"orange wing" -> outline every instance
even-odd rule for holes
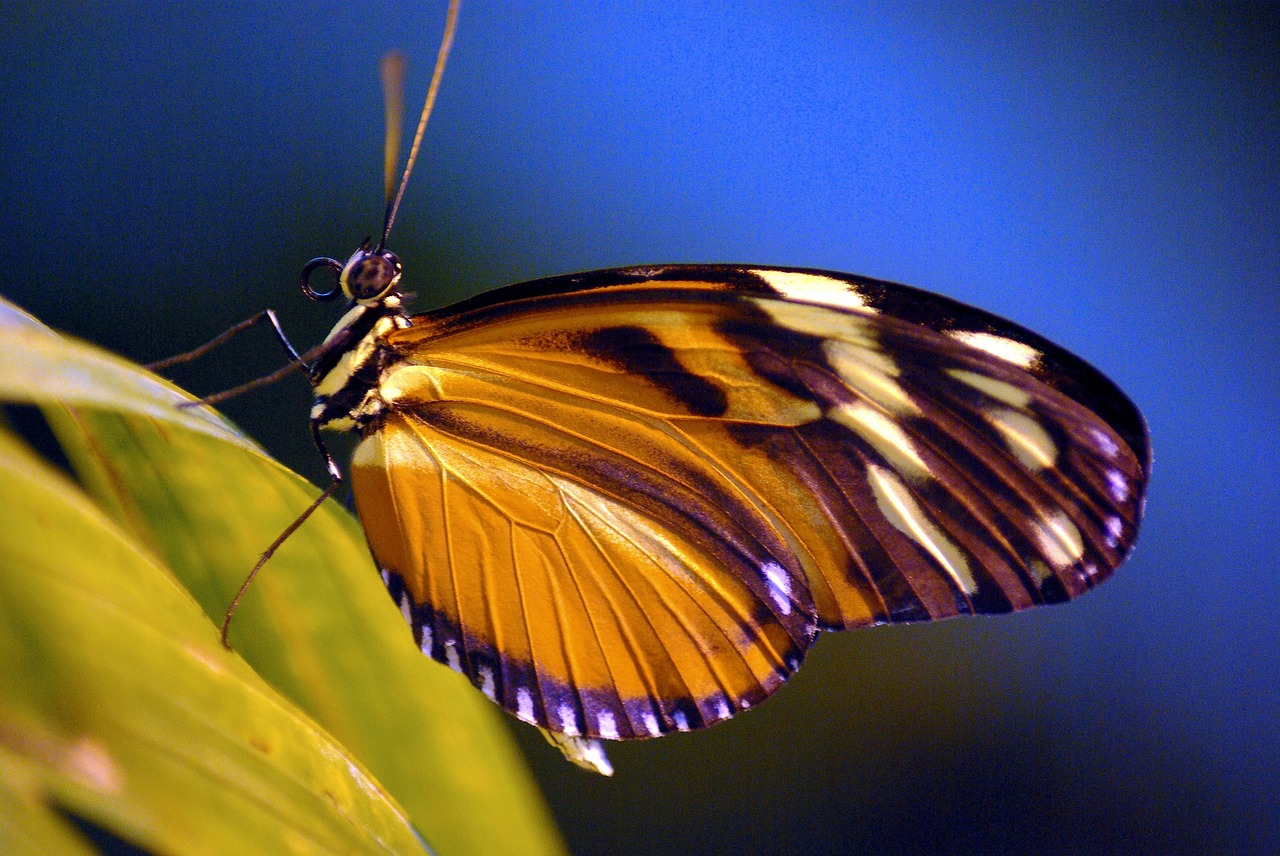
[[[713,723],[766,698],[797,668],[817,630],[1016,609],[1074,596],[1105,578],[1125,558],[1136,536],[1148,463],[1145,427],[1129,401],[1093,368],[1021,328],[950,301],[900,286],[821,272],[716,266],[610,271],[510,287],[416,319],[387,342],[395,357],[382,377],[383,417],[357,448],[351,478],[372,551],[425,652],[464,673],[485,693],[521,718],[555,731],[609,738],[643,737]]]

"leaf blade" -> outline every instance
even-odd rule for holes
[[[0,435],[0,504],[8,510],[0,552],[6,572],[0,579],[0,651],[4,688],[0,705],[0,740],[6,753],[25,760],[28,793],[36,776],[44,802],[109,829],[121,837],[156,851],[273,852],[288,846],[307,852],[421,852],[422,847],[404,812],[324,732],[257,677],[240,658],[222,650],[194,601],[150,553],[113,524],[74,486],[6,434]],[[6,784],[19,787],[12,767],[6,765]]]
[[[237,648],[261,675],[336,735],[399,800],[434,845],[450,852],[562,852],[564,847],[497,711],[457,676],[422,657],[372,567],[358,524],[336,503],[328,501],[273,559],[237,617],[233,635]],[[209,616],[217,618],[257,554],[315,496],[315,488],[271,459],[215,412],[175,407],[187,394],[122,359],[23,323],[10,324],[0,321],[0,398],[42,403],[82,480],[118,523],[163,558]],[[41,369],[5,375],[8,366],[31,361]]]

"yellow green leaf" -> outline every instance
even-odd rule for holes
[[[61,817],[75,817],[153,852],[425,853],[406,815],[333,739],[266,684],[240,658],[224,649],[196,603],[151,554],[103,515],[80,490],[5,433],[0,434],[0,504],[7,520],[0,541],[0,660],[0,749],[5,757],[3,779],[13,830],[4,852],[52,845],[58,836],[73,837]]]
[[[559,853],[563,848],[545,807],[495,707],[458,676],[422,656],[373,567],[358,524],[337,502],[329,501],[285,544],[250,590],[232,626],[231,643],[257,673],[323,726],[390,791],[431,845],[441,853]],[[0,398],[41,404],[84,485],[115,524],[156,556],[203,609],[202,630],[209,630],[261,552],[320,491],[264,454],[260,448],[209,407],[178,407],[192,398],[165,381],[120,358],[57,335],[10,308],[0,307]]]

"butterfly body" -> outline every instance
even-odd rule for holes
[[[1111,382],[1082,361],[1023,328],[950,300],[891,283],[820,271],[721,265],[630,268],[559,277],[495,290],[451,307],[410,317],[401,308],[398,271],[375,259],[374,277],[354,262],[343,267],[342,290],[353,302],[311,368],[317,395],[311,427],[361,433],[349,475],[374,558],[424,653],[467,675],[480,690],[520,718],[563,734],[623,739],[705,726],[765,700],[797,669],[818,631],[1005,611],[1068,599],[1100,583],[1126,558],[1136,537],[1149,465],[1146,430],[1138,411]]]

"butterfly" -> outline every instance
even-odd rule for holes
[[[938,295],[866,277],[808,269],[738,265],[669,265],[596,271],[507,286],[422,315],[406,313],[400,260],[385,246],[451,41],[456,2],[400,189],[392,201],[395,141],[387,143],[387,213],[380,243],[365,242],[346,262],[315,258],[302,269],[301,289],[311,300],[345,299],[345,313],[322,344],[300,358],[267,312],[295,366],[306,366],[316,393],[309,423],[334,482],[264,555],[263,559],[347,478],[373,557],[421,652],[453,668],[515,717],[572,740],[645,738],[712,725],[764,701],[796,671],[820,632],[1011,611],[1072,599],[1107,579],[1134,549],[1151,463],[1148,431],[1139,411],[1110,380],[1079,358],[1014,323]],[[328,429],[360,434],[345,477],[321,439]],[[336,274],[337,286],[318,292],[310,279],[321,268]],[[388,107],[389,128],[399,123],[399,105]]]
[[[941,296],[870,278],[814,270],[728,265],[681,265],[605,270],[518,284],[411,318],[401,308],[399,263],[389,251],[361,248],[343,268],[339,283],[352,304],[314,362],[312,428],[359,431],[349,477],[373,557],[423,653],[452,667],[519,719],[565,735],[613,739],[652,737],[714,724],[767,699],[799,666],[818,632],[1013,610],[1072,599],[1106,579],[1133,550],[1151,461],[1146,427],[1138,410],[1115,385],[1085,362],[1022,327]]]

